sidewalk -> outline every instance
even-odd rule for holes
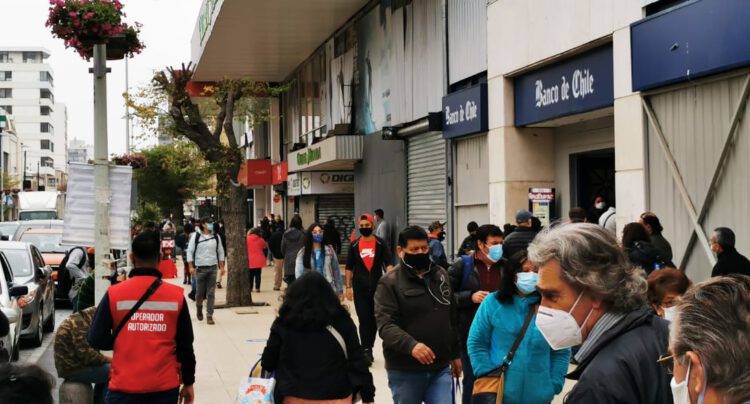
[[[195,391],[196,395],[196,403],[233,403],[239,383],[248,373],[253,364],[260,359],[272,323],[276,316],[281,292],[273,292],[273,267],[263,268],[262,276],[261,293],[252,295],[255,302],[265,302],[272,305],[267,307],[250,307],[217,309],[214,314],[216,325],[210,326],[195,319],[195,304],[188,299],[195,336],[194,346],[197,360]],[[376,404],[391,404],[392,400],[388,387],[382,352],[382,343],[378,338],[374,350],[375,362],[371,368],[376,388]],[[182,268],[178,263],[178,278],[167,281],[185,287],[185,295],[190,291],[190,285],[182,285]],[[216,289],[216,305],[225,304],[225,289]],[[562,403],[562,395],[572,387],[572,383],[568,382],[562,394],[555,398],[554,403]],[[357,321],[353,303],[347,302],[352,317]],[[460,403],[460,397],[456,397],[456,403]],[[222,283],[226,286],[226,276]]]

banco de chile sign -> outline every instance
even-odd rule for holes
[[[609,44],[558,63],[520,76],[514,79],[515,126],[523,126],[565,116],[589,111],[613,105],[613,60],[612,45]]]
[[[443,97],[443,137],[447,139],[471,134],[486,131],[488,127],[487,94],[487,83],[481,83],[472,87],[449,94]]]

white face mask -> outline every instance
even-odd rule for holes
[[[673,307],[662,307],[664,314],[663,318],[671,323],[672,322],[673,322],[676,315],[676,306],[671,306]]]
[[[683,382],[677,383],[673,375],[670,383],[670,387],[672,391],[674,404],[690,404],[689,392],[688,387],[688,382],[690,374],[690,364],[689,362],[687,373],[685,378]]]
[[[599,202],[595,204],[595,208],[601,210],[605,209],[607,206],[605,202]]]
[[[543,306],[540,306],[537,313],[535,324],[553,350],[559,350],[582,344],[582,337],[581,328],[585,325],[594,310],[592,308],[589,312],[580,327],[571,313],[575,308],[583,295],[580,292],[572,308],[568,312]]]

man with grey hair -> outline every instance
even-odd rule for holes
[[[538,290],[542,297],[536,320],[536,325],[551,347],[556,350],[581,345],[575,357],[579,367],[566,377],[578,381],[566,398],[566,403],[672,403],[668,375],[656,362],[657,358],[667,351],[669,331],[667,322],[659,318],[647,306],[647,283],[640,269],[632,265],[612,234],[604,228],[593,224],[581,223],[561,225],[540,233],[530,245],[528,251],[530,261],[539,268]]]
[[[710,242],[711,249],[717,254],[717,261],[712,271],[712,277],[719,276],[724,276],[732,274],[750,275],[750,260],[738,252],[735,246],[736,237],[733,231],[726,227],[720,227],[715,229],[711,237]]]
[[[669,355],[659,361],[674,373],[672,387],[675,404],[691,403],[745,403],[750,401],[750,277],[738,275],[719,277],[700,284],[686,293],[677,307],[677,316],[672,332]]]

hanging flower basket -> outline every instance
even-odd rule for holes
[[[124,154],[119,156],[112,156],[112,161],[117,165],[126,166],[130,166],[134,169],[144,168],[147,167],[147,160],[145,156],[141,154],[135,154],[131,155],[127,154]]]
[[[107,60],[117,60],[140,53],[145,46],[139,39],[141,24],[136,22],[133,26],[124,23],[121,18],[126,16],[122,11],[123,6],[119,0],[50,0],[49,16],[45,25],[51,28],[52,34],[64,41],[66,48],[72,47],[84,58],[88,60],[93,56],[93,49],[95,44],[107,44]]]

